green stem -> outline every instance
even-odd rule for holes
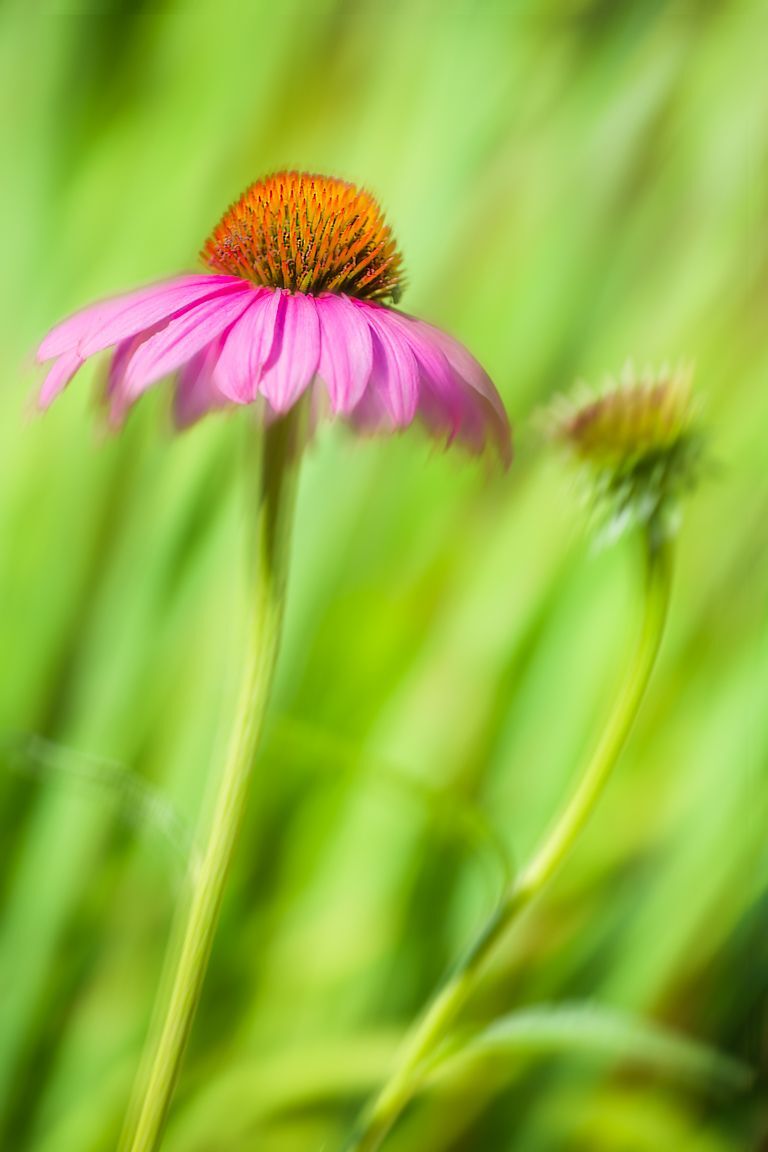
[[[301,412],[299,408],[269,427],[264,434],[259,475],[256,560],[250,628],[237,712],[217,793],[207,847],[194,881],[189,905],[181,919],[180,948],[170,950],[170,994],[158,1031],[152,1030],[137,1084],[138,1090],[119,1145],[123,1152],[154,1152],[159,1147],[167,1114],[200,996],[219,915],[227,875],[244,814],[253,761],[263,726],[281,634],[290,533],[301,437]]]
[[[544,887],[562,863],[589,818],[626,741],[635,718],[657,656],[667,614],[671,577],[670,543],[649,530],[646,538],[647,556],[644,618],[637,648],[607,726],[570,799],[545,836],[542,843],[506,893],[499,906],[465,956],[461,960],[415,1026],[386,1085],[366,1111],[348,1147],[348,1152],[377,1152],[404,1109],[420,1088],[436,1053],[474,989],[490,955],[521,912]]]

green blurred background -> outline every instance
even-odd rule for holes
[[[761,1067],[768,1016],[766,845],[768,491],[765,474],[768,403],[768,9],[764,3],[408,3],[383,0],[159,3],[139,14],[124,0],[79,7],[6,0],[0,11],[3,273],[0,283],[0,518],[0,1147],[9,1152],[110,1152],[114,1147],[154,1000],[173,909],[184,893],[192,830],[207,810],[232,708],[243,626],[243,556],[248,510],[242,472],[243,417],[213,417],[177,440],[169,431],[167,388],[143,400],[119,438],[102,435],[92,407],[103,364],[88,365],[45,419],[29,419],[33,346],[56,319],[93,299],[189,268],[220,212],[255,177],[291,165],[361,181],[380,197],[407,259],[406,307],[455,332],[490,369],[517,427],[517,461],[508,476],[430,446],[421,432],[365,443],[338,426],[321,429],[303,471],[286,637],[267,737],[196,1028],[170,1122],[167,1152],[300,1152],[338,1148],[359,1103],[384,1077],[403,1029],[495,901],[506,873],[537,841],[604,718],[638,618],[639,578],[631,545],[596,551],[584,535],[566,468],[536,442],[530,413],[580,376],[596,382],[624,362],[692,358],[717,466],[686,512],[669,634],[649,697],[615,780],[567,867],[514,934],[467,1015],[479,1022],[537,1003],[580,1002],[645,1016]],[[413,1107],[390,1140],[401,1152],[740,1152],[768,1147],[768,1106],[759,1073],[753,1090],[733,1094],[595,1051],[586,1043],[500,1051],[461,1070]]]

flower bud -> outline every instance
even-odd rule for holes
[[[573,398],[559,397],[548,411],[547,430],[551,439],[565,447],[587,481],[588,498],[611,537],[636,524],[667,535],[675,531],[679,523],[680,498],[698,482],[703,458],[703,436],[694,421],[690,368],[647,370],[638,376],[629,364],[618,382],[609,377],[600,394],[589,393],[583,384],[579,388],[580,395]]]

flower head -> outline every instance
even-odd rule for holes
[[[324,293],[344,294],[368,300],[400,299],[403,260],[376,201],[366,192],[340,180],[291,172],[254,183],[226,213],[204,246],[201,258],[216,272],[248,278],[258,285],[317,295]]]
[[[667,532],[675,525],[680,497],[698,481],[702,458],[703,438],[693,419],[690,369],[647,371],[638,377],[629,365],[618,384],[610,378],[599,396],[587,394],[576,400],[559,398],[550,411],[548,423],[551,437],[566,447],[587,476],[591,496],[614,532],[639,521]]]
[[[39,346],[38,359],[55,361],[40,391],[39,404],[47,408],[90,355],[114,346],[105,392],[113,421],[120,422],[133,401],[160,379],[175,373],[175,420],[184,427],[214,408],[263,402],[268,417],[288,411],[308,389],[319,404],[324,392],[330,410],[364,429],[401,429],[419,416],[432,432],[480,452],[491,440],[507,462],[510,454],[509,424],[500,398],[485,371],[463,346],[439,329],[394,308],[402,287],[402,259],[377,203],[368,193],[338,179],[287,171],[254,183],[224,215],[200,253],[210,272],[183,275],[88,307],[55,327]]]

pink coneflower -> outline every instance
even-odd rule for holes
[[[501,400],[485,371],[461,344],[440,330],[390,306],[398,300],[402,282],[402,259],[379,207],[369,194],[342,180],[287,171],[254,183],[223,217],[200,253],[210,272],[183,275],[89,307],[56,326],[40,344],[38,359],[55,360],[40,390],[39,403],[44,409],[55,399],[90,355],[115,347],[106,385],[111,418],[119,423],[132,403],[148,388],[169,374],[176,373],[174,414],[178,426],[186,426],[214,408],[255,403],[261,396],[268,416],[287,412],[308,389],[318,404],[326,393],[329,409],[361,428],[401,429],[419,416],[432,432],[450,442],[456,439],[478,453],[491,440],[506,462],[510,454],[510,430]]]

